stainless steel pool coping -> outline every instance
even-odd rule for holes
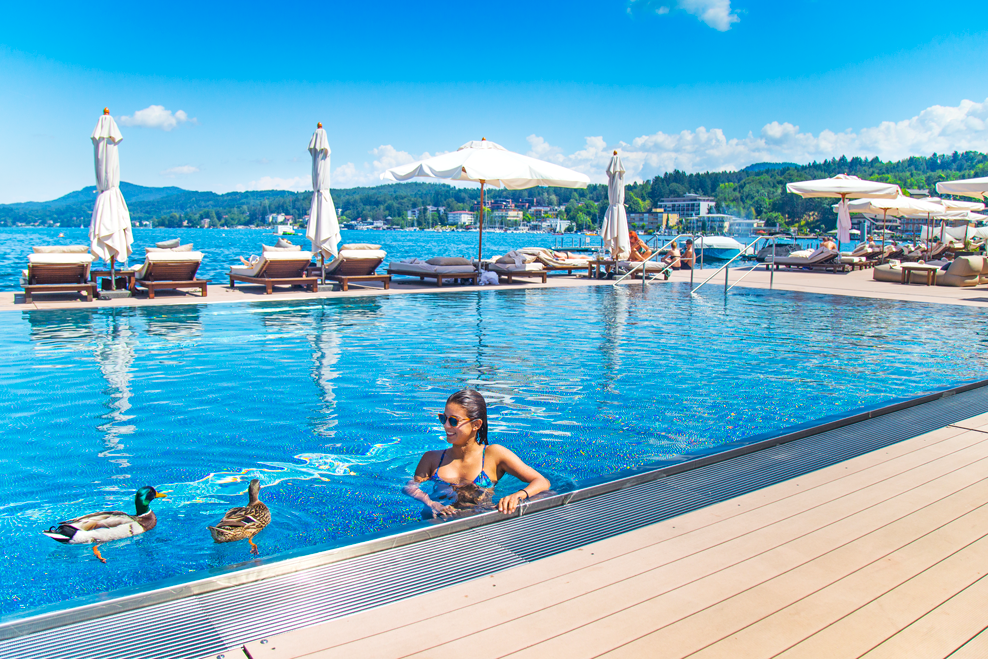
[[[26,656],[4,643],[50,630],[110,616],[139,617],[141,609],[171,603],[181,609],[183,600],[296,573],[472,530],[485,534],[482,527],[598,497],[762,451],[798,440],[833,431],[948,398],[988,386],[988,380],[981,380],[934,393],[901,401],[828,422],[784,433],[749,444],[679,463],[639,471],[610,479],[603,479],[575,490],[535,499],[511,516],[493,512],[460,518],[371,539],[355,544],[288,558],[283,554],[267,563],[246,568],[236,566],[190,581],[171,583],[149,590],[121,595],[120,591],[107,593],[108,599],[97,600],[69,609],[61,609],[0,622],[0,656]],[[527,552],[510,549],[517,564],[555,553],[559,543]],[[941,428],[948,417],[956,421],[973,415],[954,409],[929,420]],[[901,428],[897,435],[886,440],[884,446],[905,439],[915,425],[904,419],[909,428]],[[554,532],[558,535],[577,530],[563,527],[557,520]],[[703,487],[723,488],[712,481],[702,483]],[[512,566],[510,558],[494,570]],[[916,426],[914,436],[930,430]],[[461,581],[480,575],[472,573],[463,575]],[[680,489],[676,496],[686,496],[686,489]],[[984,398],[984,411],[988,411],[988,398]],[[421,593],[432,588],[423,583]],[[738,465],[746,473],[750,466]],[[773,460],[783,460],[784,456],[775,456]],[[875,449],[863,447],[862,453]],[[600,538],[590,538],[585,544]],[[204,648],[199,654],[208,653]]]

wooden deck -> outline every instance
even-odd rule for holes
[[[629,533],[486,577],[323,624],[250,643],[242,650],[252,659],[388,657],[529,657],[533,658],[628,657],[948,657],[965,659],[988,658],[988,415],[983,415],[810,474]],[[225,657],[241,656],[238,648]]]

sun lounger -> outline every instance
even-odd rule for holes
[[[437,286],[441,287],[445,281],[470,280],[475,286],[478,281],[479,273],[471,260],[448,257],[444,258],[440,257],[424,261],[414,258],[389,263],[387,271],[389,275],[400,275],[416,277],[423,281],[427,279],[436,279]]]
[[[548,272],[541,263],[516,264],[500,263],[494,262],[486,264],[486,269],[498,275],[499,280],[504,281],[509,284],[513,284],[515,279],[529,279],[531,278],[540,279],[543,284],[547,282]]]
[[[839,261],[839,254],[836,250],[818,249],[810,257],[776,257],[773,262],[769,262],[765,264],[768,269],[774,266],[777,271],[781,266],[792,268],[838,272],[847,272],[849,266]]]
[[[670,272],[680,267],[681,259],[676,258],[672,263],[663,262],[660,260],[652,260],[643,262],[639,261],[628,261],[626,260],[617,262],[617,270],[622,273],[631,273],[631,278],[641,278],[646,275],[655,277],[665,272]]]
[[[147,253],[145,263],[135,271],[135,288],[146,288],[149,299],[154,299],[156,290],[187,289],[199,289],[201,296],[206,297],[209,280],[197,279],[196,275],[203,256],[202,252],[161,250]]]
[[[339,282],[342,291],[346,292],[351,281],[359,282],[376,281],[382,282],[385,290],[390,289],[391,275],[387,274],[380,275],[376,274],[376,270],[381,264],[386,256],[386,252],[379,249],[353,249],[346,245],[342,245],[335,259],[326,265],[326,278]]]
[[[588,256],[554,251],[547,248],[531,247],[518,249],[517,252],[534,256],[547,272],[562,271],[572,275],[574,271],[585,270],[589,276],[591,258]]]
[[[85,295],[85,300],[91,302],[97,291],[96,283],[89,281],[90,267],[94,257],[87,253],[33,253],[28,255],[29,264],[28,269],[22,272],[22,283],[25,303],[32,303],[34,293],[76,292]]]
[[[265,251],[253,266],[231,266],[229,273],[230,288],[235,288],[235,281],[266,286],[266,294],[273,294],[273,286],[301,286],[310,288],[312,292],[318,292],[319,277],[306,273],[312,261],[312,252],[297,251]]]

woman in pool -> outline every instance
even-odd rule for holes
[[[520,503],[550,488],[550,482],[508,449],[499,445],[488,445],[487,433],[488,429],[486,401],[478,391],[462,390],[451,395],[446,402],[444,413],[438,415],[450,447],[425,453],[416,468],[414,478],[404,486],[404,493],[423,503],[431,516],[454,514],[460,510],[491,502],[494,487],[505,473],[511,474],[526,484],[523,488],[500,499],[496,507],[503,513],[512,513]],[[431,480],[434,487],[431,499],[421,488],[420,484]]]

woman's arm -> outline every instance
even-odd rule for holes
[[[510,450],[500,445],[489,447],[495,449],[497,462],[496,467],[498,475],[506,472],[526,483],[525,487],[510,495],[502,497],[498,503],[498,510],[503,513],[512,513],[521,502],[550,488],[550,482]]]
[[[402,491],[408,496],[419,501],[432,510],[433,515],[449,515],[456,512],[454,508],[434,501],[420,488],[419,484],[429,480],[435,468],[433,452],[427,452],[422,456],[412,479],[407,482]]]

